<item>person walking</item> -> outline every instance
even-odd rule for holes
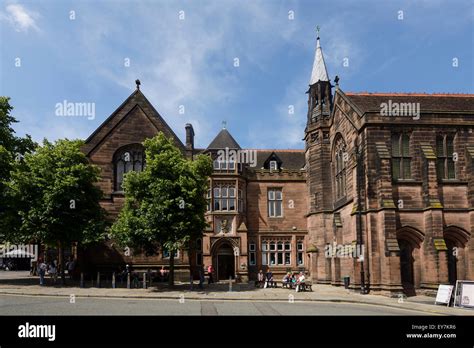
[[[269,267],[266,274],[266,279],[265,283],[264,288],[271,287],[275,286],[274,285],[273,274],[270,269]]]
[[[208,272],[208,284],[210,284],[214,282],[213,279],[213,269],[212,265],[209,265],[207,270]]]
[[[44,286],[44,280],[47,268],[47,266],[42,259],[39,259],[38,262],[37,270],[40,278],[40,286]]]
[[[58,273],[57,265],[57,261],[55,260],[50,264],[48,273],[50,274],[53,284],[55,285],[57,281],[57,271]]]
[[[75,261],[72,256],[71,256],[69,260],[66,265],[66,266],[70,280],[73,280],[73,276],[75,267]]]
[[[203,290],[203,284],[205,279],[204,278],[204,270],[202,266],[200,267],[199,268],[199,289]]]
[[[264,285],[264,274],[262,270],[260,270],[257,276],[258,285],[261,289]]]

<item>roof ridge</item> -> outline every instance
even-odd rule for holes
[[[265,151],[270,152],[274,151],[275,152],[303,152],[306,150],[302,149],[259,149],[247,148],[245,150]]]
[[[369,92],[363,91],[365,92],[343,92],[349,96],[417,96],[424,97],[422,96],[433,97],[437,97],[441,96],[446,97],[474,97],[474,94],[466,93],[431,93],[409,92]]]

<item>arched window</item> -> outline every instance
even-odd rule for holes
[[[114,165],[114,191],[123,191],[123,186],[124,174],[125,174],[131,171],[141,171],[144,169],[145,165],[144,151],[142,145],[138,144],[131,144],[133,145],[128,145],[121,148],[116,152],[113,159]]]
[[[335,176],[335,195],[336,201],[346,196],[346,162],[348,157],[345,152],[346,150],[344,141],[342,137],[339,137],[336,141],[334,149]]]

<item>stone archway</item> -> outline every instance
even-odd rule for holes
[[[216,268],[217,280],[225,280],[230,278],[235,279],[235,260],[234,251],[232,247],[227,243],[223,243],[216,251]]]
[[[443,232],[443,236],[445,240],[447,248],[447,257],[448,279],[449,283],[454,285],[458,279],[466,279],[466,259],[468,256],[465,250],[470,238],[470,234],[466,231],[460,228],[453,226],[448,226]]]
[[[409,227],[405,227],[397,232],[397,239],[400,250],[400,278],[404,293],[408,296],[415,296],[416,292],[415,289],[419,287],[420,283],[421,265],[421,253],[420,248],[424,238],[424,235],[419,231]]]
[[[237,268],[237,257],[239,257],[235,255],[235,250],[238,249],[240,250],[238,243],[235,239],[229,238],[220,238],[215,241],[211,247],[211,251],[213,267],[215,271],[216,279],[221,281],[224,280],[235,279]]]

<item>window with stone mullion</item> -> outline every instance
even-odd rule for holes
[[[453,135],[447,135],[443,136],[441,135],[436,138],[437,160],[437,173],[439,179],[455,179],[455,171],[454,152]]]
[[[410,138],[408,134],[402,133],[398,133],[396,134],[392,134],[392,175],[394,179],[411,179],[411,158],[409,152],[409,148]]]
[[[269,189],[267,194],[268,204],[268,216],[271,217],[281,217],[283,216],[282,197],[282,192],[281,188],[272,188],[270,189]]]
[[[214,211],[236,211],[236,201],[235,186],[231,184],[220,184],[215,186],[213,190],[214,198]]]
[[[261,249],[262,253],[262,265],[277,266],[287,265],[291,265],[291,240],[280,241],[268,240],[263,240]]]

